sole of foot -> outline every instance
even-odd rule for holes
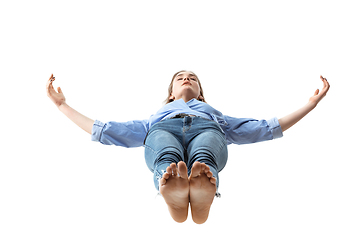
[[[213,174],[210,169],[205,163],[195,162],[192,167],[191,173],[189,178],[190,186],[190,202],[193,221],[198,224],[202,224],[207,220],[212,203],[215,196],[216,190],[216,180],[213,176]]]
[[[159,188],[160,192],[168,206],[170,214],[175,221],[180,223],[186,221],[188,215],[189,199],[189,183],[187,173],[187,168],[185,162],[179,162],[177,166],[174,162],[168,167],[160,180]]]

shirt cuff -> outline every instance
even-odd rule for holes
[[[267,122],[269,126],[269,128],[273,136],[273,139],[280,138],[284,135],[283,134],[281,127],[277,118],[276,117],[269,120],[267,120]]]
[[[100,140],[101,135],[102,131],[103,128],[105,124],[100,121],[96,120],[95,121],[92,128],[91,140],[94,141],[99,142]]]

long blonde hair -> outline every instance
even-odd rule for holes
[[[172,93],[173,83],[175,78],[178,74],[182,72],[186,72],[188,70],[182,70],[177,72],[176,72],[173,77],[171,82],[168,88],[168,96],[166,100],[164,101],[166,105],[171,102],[175,100],[170,99],[170,97]],[[203,90],[199,79],[196,74],[190,71],[189,72],[193,73],[196,77],[197,78],[200,89],[200,95],[202,98],[203,99],[199,99],[197,100],[202,101],[206,103],[204,96]]]

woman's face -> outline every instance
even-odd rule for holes
[[[182,98],[185,102],[186,102],[194,98],[198,99],[200,95],[200,88],[197,77],[196,77],[194,73],[187,71],[185,72],[181,72],[174,78],[173,83],[172,93],[170,97],[170,99],[177,100]]]

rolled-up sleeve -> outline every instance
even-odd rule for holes
[[[141,120],[143,121],[138,120],[125,122],[112,122],[102,123],[101,121],[95,120],[93,125],[92,130],[91,140],[94,141],[99,142],[106,145],[113,145],[127,147],[127,148],[134,147],[138,147],[142,146],[145,138],[148,131],[148,120]]]
[[[283,134],[281,127],[277,118],[275,118],[277,117],[273,118],[269,120],[267,120],[268,126],[269,124],[269,129],[272,133],[273,137],[273,139],[280,138],[284,135]]]
[[[235,118],[227,116],[223,116],[226,122],[226,126],[223,128],[225,133],[228,144],[246,144],[253,143],[270,140],[282,137],[282,131],[279,123],[277,118],[273,118],[269,120],[258,120],[247,118]]]

